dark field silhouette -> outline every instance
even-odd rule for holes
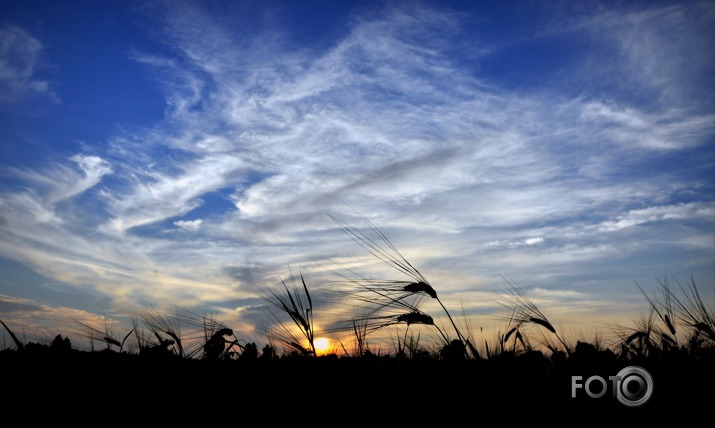
[[[107,350],[90,352],[61,347],[56,342],[52,346],[29,344],[22,349],[0,351],[0,365],[3,369],[5,392],[12,391],[5,401],[7,405],[27,406],[28,401],[47,409],[55,406],[65,410],[68,403],[90,409],[151,405],[167,411],[160,403],[169,402],[173,408],[201,410],[217,402],[243,409],[256,409],[269,405],[281,412],[300,412],[318,406],[360,407],[362,412],[398,411],[405,418],[416,418],[421,410],[442,421],[453,420],[466,413],[514,407],[516,420],[534,412],[587,412],[593,420],[605,422],[615,416],[643,420],[664,411],[684,413],[680,420],[694,410],[707,412],[712,402],[715,377],[715,352],[710,348],[694,351],[674,350],[645,357],[626,358],[583,342],[578,343],[569,355],[559,354],[548,356],[538,351],[504,352],[489,358],[469,359],[442,359],[426,356],[413,358],[367,355],[356,357],[286,355],[281,357],[256,354],[216,360],[182,358],[176,355],[145,355]],[[637,407],[626,406],[613,396],[612,387],[600,398],[589,397],[582,388],[572,397],[572,376],[582,376],[581,386],[591,375],[608,379],[631,365],[648,370],[653,380],[652,393],[648,401]],[[599,394],[601,385],[592,381],[593,394]]]

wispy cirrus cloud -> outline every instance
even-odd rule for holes
[[[650,113],[631,107],[608,105],[600,102],[586,103],[581,113],[581,118],[587,123],[592,123],[601,131],[597,132],[608,140],[633,148],[643,148],[661,150],[668,150],[694,147],[702,144],[711,135],[711,126],[715,118],[714,114],[694,114],[690,111],[684,109],[659,111],[658,113]]]
[[[167,172],[155,170],[150,166],[134,172],[133,167],[125,165],[129,169],[122,171],[130,186],[127,192],[104,192],[103,197],[107,203],[108,210],[113,215],[103,227],[108,232],[122,232],[132,228],[164,220],[168,218],[183,215],[200,206],[203,202],[199,197],[205,193],[214,191],[228,185],[233,177],[245,175],[246,168],[243,160],[238,157],[222,155],[213,155],[183,163],[177,163],[173,167],[177,171]]]
[[[11,103],[19,101],[28,96],[43,94],[53,100],[57,100],[50,82],[37,76],[37,71],[40,65],[40,59],[43,52],[43,44],[26,30],[15,25],[5,24],[0,27],[0,103]]]
[[[58,162],[48,165],[41,171],[36,171],[28,168],[10,167],[4,169],[3,174],[18,183],[17,191],[0,193],[0,206],[6,219],[12,219],[20,223],[17,230],[33,231],[33,222],[42,227],[59,227],[68,220],[72,224],[72,217],[67,217],[61,204],[96,186],[105,175],[109,174],[112,170],[109,164],[98,156],[84,155],[77,154],[66,160],[72,164]]]
[[[646,223],[673,220],[688,220],[692,219],[711,220],[715,217],[715,207],[712,203],[694,202],[675,205],[659,206],[655,206],[642,209],[631,210],[624,214],[618,215],[616,219],[603,222],[599,226],[599,230],[604,231],[614,231],[633,226]]]
[[[713,4],[707,2],[694,2],[687,6],[677,5],[655,6],[638,11],[622,14],[612,11],[607,11],[596,18],[592,30],[597,37],[606,37],[614,42],[622,61],[612,62],[626,72],[626,80],[622,83],[639,85],[650,90],[655,101],[665,106],[674,104],[682,107],[695,106],[701,107],[710,102],[708,93],[699,91],[691,84],[712,72],[714,67],[702,53],[715,48],[715,32],[712,27]],[[715,85],[711,83],[710,87],[715,89]],[[678,34],[671,38],[670,34]]]
[[[97,185],[105,175],[111,173],[112,169],[108,162],[97,156],[77,154],[68,159],[75,165],[69,165],[58,162],[40,172],[26,169],[11,169],[9,173],[30,183],[34,189],[40,190],[49,207],[62,201],[73,197]]]

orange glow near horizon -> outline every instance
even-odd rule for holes
[[[329,352],[330,348],[330,341],[329,339],[324,337],[320,337],[320,338],[315,339],[314,344],[317,356],[318,355],[325,355]]]

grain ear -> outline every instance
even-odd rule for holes
[[[552,333],[556,334],[556,330],[555,329],[547,320],[539,318],[533,317],[532,317],[528,319],[531,322],[540,325],[544,327]]]

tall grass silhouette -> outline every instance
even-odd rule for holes
[[[107,349],[112,349],[112,346],[116,346],[121,353],[123,351],[126,341],[135,330],[134,328],[132,329],[122,337],[116,336],[106,324],[104,331],[100,330],[99,329],[79,320],[74,320],[74,322],[80,326],[84,331],[86,336],[92,344],[96,339],[97,340],[107,343]]]
[[[658,278],[658,289],[650,291],[640,284],[636,284],[648,303],[648,312],[635,320],[633,326],[615,326],[614,329],[620,338],[620,352],[625,357],[641,358],[685,350],[692,353],[697,353],[704,349],[711,349],[715,347],[715,307],[708,307],[703,300],[692,276],[685,285],[675,278],[677,289],[673,287],[667,274],[662,278]]]
[[[284,279],[280,278],[278,289],[269,288],[264,298],[267,302],[279,309],[279,313],[285,313],[300,332],[307,342],[307,347],[301,344],[302,340],[294,334],[289,325],[275,313],[271,312],[272,317],[277,324],[266,333],[269,337],[281,343],[291,349],[303,355],[317,356],[315,345],[315,339],[314,312],[312,299],[303,275],[299,274],[302,287],[293,280],[291,289]]]
[[[386,323],[382,325],[378,324],[376,328],[402,322],[408,324],[423,324],[436,326],[446,345],[450,345],[451,341],[445,333],[435,325],[432,317],[418,310],[416,303],[406,303],[407,298],[427,296],[438,302],[449,320],[467,357],[478,357],[478,353],[468,338],[462,332],[455,322],[451,314],[439,297],[435,289],[420,271],[409,262],[383,232],[378,229],[369,219],[351,207],[367,228],[366,232],[341,220],[333,215],[328,214],[331,219],[355,242],[379,260],[409,278],[405,279],[385,280],[365,278],[359,275],[353,278],[343,277],[348,283],[358,286],[352,290],[357,299],[367,303],[366,319],[386,319]],[[373,315],[388,308],[396,308],[408,310],[397,315],[379,316]]]
[[[509,278],[503,277],[506,285],[501,288],[501,293],[498,297],[497,302],[506,310],[507,330],[499,340],[503,350],[506,346],[511,337],[513,341],[512,350],[515,349],[517,340],[526,349],[531,349],[528,339],[523,332],[523,328],[528,325],[536,325],[542,327],[551,333],[563,347],[563,352],[570,353],[569,347],[557,332],[555,328],[534,302],[518,284]]]

